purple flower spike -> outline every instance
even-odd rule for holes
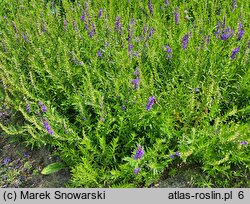
[[[148,6],[151,16],[153,13],[153,5],[151,1],[152,0],[148,0]]]
[[[241,141],[240,144],[243,145],[243,146],[249,144],[245,141]]]
[[[181,156],[179,155],[181,155],[179,151],[178,151],[174,154],[179,157]]]
[[[144,151],[141,146],[142,145],[138,145],[138,147],[136,151],[136,153],[134,157],[135,160],[141,159],[144,154]]]
[[[122,31],[122,25],[120,21],[122,19],[120,17],[116,17],[115,28],[117,31]]]
[[[226,28],[228,29],[225,29],[221,35],[221,40],[227,40],[227,39],[232,37],[234,33],[234,30],[230,28]]]
[[[97,54],[99,56],[97,57],[102,57],[102,54],[100,50],[99,50]]]
[[[199,88],[196,87],[194,90],[195,93],[198,93],[199,92]]]
[[[140,73],[139,72],[139,68],[136,68],[134,73],[132,74],[135,76],[139,77]]]
[[[43,124],[48,133],[52,135],[54,134],[53,130],[51,130],[51,128],[48,123],[45,117],[43,123]]]
[[[241,47],[239,47],[235,48],[232,52],[231,57],[231,59],[234,59],[236,54],[239,52],[240,48]]]
[[[172,154],[170,154],[170,158],[173,159],[174,159],[174,155]]]
[[[238,41],[241,40],[244,34],[244,30],[242,30],[243,25],[241,24],[239,24],[238,31],[238,38],[237,39]]]
[[[131,52],[133,48],[133,45],[129,43],[128,48],[128,52]]]
[[[175,12],[175,24],[178,25],[179,23],[179,16],[178,9],[176,9]]]
[[[82,15],[80,18],[83,22],[86,22],[86,18],[85,11],[84,12],[83,10]]]
[[[146,107],[147,111],[151,110],[152,107],[156,101],[155,97],[153,96],[152,96],[148,98],[148,102]]]
[[[42,112],[47,112],[47,107],[44,105],[42,105],[41,110],[42,108]]]
[[[156,31],[152,28],[150,28],[149,32],[148,37],[151,37],[155,32]]]
[[[30,106],[28,105],[26,105],[26,110],[29,114],[30,112]]]
[[[93,38],[93,32],[91,30],[89,33],[90,38]]]
[[[234,12],[234,8],[235,10],[237,8],[237,4],[236,0],[232,0],[232,8]]]
[[[103,9],[100,9],[98,13],[98,18],[101,18],[102,17]]]
[[[22,35],[23,39],[27,42],[30,42],[27,37],[23,32]]]
[[[131,82],[134,86],[134,87],[137,91],[139,86],[140,80],[140,78],[135,78],[137,79],[131,80]]]
[[[88,24],[86,22],[84,26],[86,31],[88,31]]]
[[[189,33],[188,33],[185,35],[184,36],[182,39],[182,48],[185,50],[187,47],[189,39]]]
[[[168,0],[165,0],[165,5],[168,6],[169,4]]]
[[[134,174],[137,175],[138,175],[138,174],[141,170],[141,168],[137,167],[139,168],[134,169]]]
[[[3,162],[5,166],[7,164],[12,160],[10,158],[5,158]]]
[[[167,58],[172,58],[172,50],[167,44],[166,46]]]
[[[28,157],[30,155],[26,152],[24,152],[23,155],[24,157]]]
[[[44,104],[42,102],[38,102],[38,105],[41,106]]]

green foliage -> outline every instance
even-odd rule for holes
[[[249,51],[250,28],[247,22],[250,7],[239,1],[238,6],[232,11],[231,1],[171,1],[167,7],[163,1],[152,1],[154,12],[150,15],[146,1],[65,1],[26,1],[18,2],[5,0],[1,2],[0,15],[0,37],[2,41],[0,48],[0,71],[1,87],[0,96],[6,105],[13,110],[13,117],[19,116],[21,123],[13,124],[0,123],[0,128],[10,135],[22,135],[28,145],[37,146],[47,145],[58,149],[59,155],[72,172],[72,187],[134,187],[149,186],[158,180],[166,169],[174,163],[187,163],[200,166],[206,176],[198,181],[196,185],[210,187],[230,187],[236,179],[249,179],[250,159],[249,139],[250,131],[250,88]],[[236,31],[231,38],[224,40],[215,35],[217,21],[225,22],[227,27],[232,27]],[[140,70],[140,83],[137,91],[130,80],[137,78],[133,74],[137,66]],[[134,160],[137,144],[141,144],[146,154],[139,160]],[[153,95],[157,100],[150,111],[146,110],[148,98]],[[241,22],[245,32],[242,40],[237,40],[237,29]],[[182,47],[182,38],[189,32],[189,41],[186,51]],[[240,46],[240,51],[233,61],[230,57],[233,49]],[[177,7],[180,15],[179,25],[175,25],[174,12]],[[115,29],[117,17],[121,19],[122,31]],[[167,57],[166,44],[172,48],[172,58]],[[133,174],[135,168],[142,168],[138,175]],[[100,8],[104,10],[101,18],[97,17]],[[43,111],[40,101],[46,106],[47,111]],[[133,46],[132,51],[127,50],[130,42]],[[127,39],[133,30],[131,42]],[[175,155],[174,159],[170,159],[170,154]],[[180,157],[176,156],[176,151],[180,152]]]
[[[41,172],[41,174],[47,175],[50,174],[57,172],[62,169],[66,167],[65,166],[63,163],[58,162],[50,164],[44,168]]]

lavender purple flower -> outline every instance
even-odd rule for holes
[[[189,33],[188,33],[185,35],[184,36],[182,39],[182,48],[185,50],[187,47],[189,39]]]
[[[141,170],[141,168],[137,167],[139,168],[134,169],[134,174],[137,175],[138,175],[138,174]]]
[[[246,145],[249,144],[245,141],[241,141],[240,144],[242,145]]]
[[[136,79],[131,80],[131,82],[134,86],[134,87],[137,91],[139,86],[140,80],[140,78],[136,78]]]
[[[136,153],[134,157],[135,160],[141,159],[144,154],[144,150],[142,149],[141,145],[137,145],[137,148]]]
[[[128,38],[127,39],[130,44],[132,41],[132,39],[134,31],[134,26],[133,28],[134,23],[134,19],[132,18],[128,27]]]
[[[148,98],[148,102],[146,107],[147,111],[151,110],[152,107],[156,101],[155,97],[153,96],[152,96]]]
[[[26,110],[29,114],[31,110],[30,111],[30,106],[28,105],[26,105]]]
[[[210,36],[211,35],[206,35],[208,36],[203,36],[203,43],[209,44],[211,39]]]
[[[89,31],[89,37],[92,38],[93,38],[93,32],[91,31]]]
[[[100,50],[99,49],[97,53],[98,57],[102,57],[102,54]]]
[[[170,5],[169,4],[168,0],[166,0],[164,1],[166,6]]]
[[[10,158],[5,158],[3,162],[5,166],[7,164],[12,160]]]
[[[38,105],[41,106],[44,104],[42,102],[38,102]]]
[[[179,157],[180,157],[180,152],[178,151],[174,154]]]
[[[152,28],[150,28],[149,31],[148,37],[150,37],[154,34],[155,30]]]
[[[120,20],[122,19],[120,17],[116,17],[115,28],[117,31],[122,31],[122,25]]]
[[[44,105],[42,105],[41,110],[42,108],[42,112],[47,112],[47,107]]]
[[[221,34],[221,22],[218,20],[217,22],[216,29],[214,33],[214,34],[218,36],[219,35]]]
[[[244,30],[242,30],[243,25],[241,24],[239,24],[238,31],[238,38],[237,39],[238,41],[241,40],[244,34]]]
[[[88,24],[86,22],[84,26],[86,31],[88,31]]]
[[[26,152],[24,152],[23,155],[24,157],[28,157],[30,155]]]
[[[102,17],[103,9],[100,9],[98,13],[98,18],[100,19]]]
[[[43,123],[44,126],[47,131],[50,135],[53,135],[54,133],[52,129],[51,131],[51,128],[46,119],[47,118],[44,118]]]
[[[139,69],[140,68],[136,67],[135,72],[134,71],[133,75],[139,77],[140,73],[139,74]]]
[[[18,30],[16,26],[14,21],[12,21],[12,25],[17,36],[18,33]]]
[[[172,58],[172,50],[167,44],[166,46],[167,58]]]
[[[139,52],[135,52],[132,54],[136,57],[139,57],[140,53],[139,55]]]
[[[230,28],[226,28],[228,29],[223,30],[221,36],[221,40],[227,40],[227,39],[232,37],[234,33],[234,30]]]
[[[94,23],[93,22],[91,26],[93,34],[97,33],[96,32],[96,27]]]
[[[22,35],[23,39],[27,42],[30,42],[27,37],[23,32]]]
[[[133,46],[130,42],[128,45],[128,52],[131,52],[133,48]]]
[[[89,6],[87,2],[85,2],[85,10],[87,14],[88,12],[88,10]]]
[[[214,32],[218,38],[219,36],[221,40],[227,40],[227,39],[232,37],[234,33],[234,30],[229,27],[226,29],[225,30],[226,20],[224,17],[223,22],[222,24],[220,21],[217,22],[216,31]]]
[[[232,10],[235,11],[233,10],[237,8],[237,4],[236,0],[232,0]]]
[[[81,16],[80,19],[84,22],[86,22],[86,18],[85,11],[83,11]]]
[[[195,88],[194,91],[196,93],[200,92],[199,91],[199,88]]]
[[[237,53],[239,52],[240,48],[241,47],[239,47],[235,48],[232,52],[231,57],[231,59],[234,59]]]
[[[151,1],[152,0],[148,0],[148,9],[149,9],[151,16],[153,13],[153,5]]]
[[[179,23],[179,15],[177,7],[175,10],[175,24],[178,25]]]
[[[174,159],[174,155],[172,154],[170,154],[170,158],[173,159]]]

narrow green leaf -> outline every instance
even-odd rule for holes
[[[43,169],[41,173],[42,174],[46,175],[54,173],[66,167],[65,164],[58,162],[50,164]]]

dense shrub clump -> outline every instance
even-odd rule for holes
[[[71,187],[130,187],[149,186],[160,178],[164,172],[174,164],[191,164],[199,167],[203,172],[196,185],[200,186],[219,187],[240,186],[247,181],[249,187],[250,153],[249,143],[250,125],[250,65],[249,58],[250,48],[249,3],[237,1],[166,1],[162,0],[142,1],[133,0],[129,1],[49,1],[25,0],[19,2],[6,0],[1,2],[0,13],[0,73],[2,100],[12,111],[12,117],[18,118],[19,122],[15,124],[0,123],[0,127],[7,134],[23,138],[27,144],[36,147],[44,145],[55,148],[62,159],[72,172]]]

